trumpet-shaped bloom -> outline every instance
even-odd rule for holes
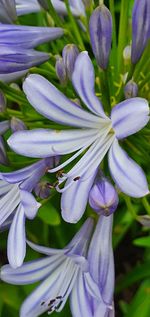
[[[114,264],[112,244],[112,223],[113,217],[112,215],[108,217],[101,216],[99,219],[91,241],[88,253],[89,270],[92,277],[98,286],[102,297],[102,301],[99,300],[89,295],[88,291],[84,292],[84,281],[82,275],[78,275],[78,280],[75,285],[71,294],[71,311],[73,317],[85,317],[113,317],[114,315],[113,299],[114,287]]]
[[[50,167],[50,163],[49,159],[45,159],[47,160],[42,160],[23,169],[13,172],[0,174],[0,230],[2,226],[2,229],[11,216],[11,223],[8,236],[7,251],[8,259],[11,266],[15,268],[21,265],[25,256],[26,250],[25,222],[26,218],[31,219],[35,217],[37,212],[40,205],[35,199],[31,192],[41,177],[45,174],[46,170]]]
[[[75,89],[84,104],[87,106],[88,110],[83,109],[63,95],[58,89],[41,76],[37,75],[30,75],[25,81],[23,87],[25,93],[29,101],[36,110],[43,115],[53,121],[74,127],[69,130],[61,130],[61,131],[41,129],[17,132],[9,138],[8,143],[13,150],[23,155],[31,157],[47,157],[53,155],[61,155],[75,152],[66,162],[51,170],[51,172],[55,172],[64,167],[76,158],[80,156],[79,160],[71,170],[66,175],[65,172],[59,180],[60,184],[66,181],[65,185],[63,189],[59,189],[62,193],[61,205],[63,218],[69,222],[77,222],[81,217],[85,209],[89,193],[96,175],[98,167],[108,151],[108,161],[111,174],[118,187],[125,193],[133,197],[141,197],[149,193],[145,175],[140,166],[135,163],[119,145],[119,140],[135,133],[143,128],[147,123],[149,119],[149,109],[148,102],[142,98],[132,98],[124,101],[115,106],[111,112],[110,118],[105,114],[101,103],[94,91],[94,70],[91,61],[86,52],[82,52],[77,57],[74,70],[72,77],[72,81]]]
[[[42,280],[42,282],[24,302],[20,311],[20,317],[36,317],[47,311],[49,314],[55,311],[60,312],[63,308],[71,292],[78,287],[82,287],[84,294],[88,291],[89,295],[95,298],[100,304],[102,300],[100,292],[96,283],[92,278],[89,272],[89,265],[86,256],[93,228],[93,220],[89,218],[83,225],[78,233],[74,237],[70,243],[62,250],[49,248],[36,245],[30,242],[28,243],[34,250],[47,255],[47,257],[26,263],[24,263],[22,267],[14,270],[8,265],[4,266],[1,271],[1,278],[2,280],[12,284],[30,284]],[[80,299],[82,303],[82,295]]]
[[[26,14],[35,12],[35,13],[40,11],[41,9],[41,7],[38,1],[36,0],[32,0],[28,1],[24,0],[16,0],[16,6],[17,14],[18,16]],[[69,0],[70,9],[71,9],[73,15],[76,16],[85,15],[85,9],[82,0],[78,0],[74,1],[75,0]],[[59,15],[67,15],[67,11],[66,6],[64,2],[60,0],[51,0],[53,6]]]

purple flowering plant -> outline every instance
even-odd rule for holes
[[[0,249],[1,266],[0,271],[0,313],[2,317],[36,317],[49,315],[67,317],[149,317],[150,313],[149,291],[150,285],[149,273],[150,259],[149,255],[150,241],[149,237],[150,223],[149,182],[150,178],[149,169],[150,154],[149,147],[150,51],[150,0],[28,0],[0,1],[0,234],[1,238]]]

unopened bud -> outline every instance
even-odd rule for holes
[[[35,186],[34,191],[36,195],[42,199],[45,199],[49,197],[50,193],[50,187],[49,185],[46,181],[42,181],[40,182]]]
[[[68,78],[71,80],[73,71],[74,71],[75,62],[77,58],[78,54],[79,56],[79,51],[76,45],[74,44],[69,44],[65,46],[62,53],[63,60],[65,67]]]
[[[0,0],[0,22],[5,23],[11,23],[17,19],[16,8],[15,0]]]
[[[137,97],[138,93],[138,88],[137,84],[133,81],[132,80],[128,82],[124,88],[124,94],[126,99]]]
[[[4,142],[2,136],[0,136],[0,164],[4,165],[8,165],[8,161],[7,154],[6,154]]]
[[[132,18],[132,44],[131,59],[133,64],[137,63],[141,56],[150,38],[150,1],[148,0],[135,0],[133,9]]]
[[[123,51],[123,57],[126,65],[127,64],[131,61],[131,46],[129,45],[125,47]]]
[[[89,196],[89,203],[92,209],[94,209],[97,213],[101,215],[108,216],[113,213],[116,209],[118,204],[118,195],[114,187],[113,186],[106,178],[103,177],[96,181],[96,182],[91,189]]]
[[[57,76],[59,79],[61,83],[61,84],[65,85],[67,82],[67,78],[66,69],[62,58],[60,57],[59,57],[56,62],[55,68]]]
[[[24,122],[21,120],[15,117],[12,117],[10,122],[10,126],[13,133],[17,131],[24,130],[28,129],[27,128]]]
[[[6,108],[6,99],[2,91],[0,91],[0,113],[1,113],[5,112]]]
[[[49,9],[48,0],[38,0],[38,2],[42,8],[46,10],[47,12]]]
[[[91,45],[92,45],[92,49],[98,64],[102,69],[106,69],[108,64],[112,38],[112,17],[110,12],[106,6],[102,4],[94,10],[90,18],[89,26]]]

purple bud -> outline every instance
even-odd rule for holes
[[[106,6],[102,4],[94,10],[90,18],[89,26],[91,45],[92,45],[92,49],[98,64],[102,69],[106,69],[108,64],[109,56],[111,47],[112,33],[112,17],[110,12]]]
[[[5,23],[11,23],[17,19],[16,10],[15,0],[0,0],[0,22]]]
[[[47,12],[49,8],[48,1],[48,0],[38,0],[38,2],[42,8],[46,10]]]
[[[46,181],[42,181],[40,182],[35,186],[34,191],[36,195],[42,199],[45,199],[49,197],[50,195],[50,187],[49,183],[46,182]]]
[[[138,93],[138,87],[136,83],[134,81],[130,80],[126,85],[124,88],[124,94],[126,99],[137,97]]]
[[[118,195],[114,187],[113,186],[106,178],[102,177],[102,178],[96,180],[96,182],[91,189],[89,196],[89,203],[92,209],[94,209],[97,213],[105,216],[109,216],[111,214],[116,210],[118,203]]]
[[[0,136],[0,164],[7,165],[8,165],[8,159],[6,154],[4,142],[2,136]]]
[[[65,85],[67,82],[67,78],[66,69],[62,58],[60,57],[59,57],[56,62],[55,69],[56,69],[56,73],[61,83],[61,84]]]
[[[5,112],[6,108],[6,99],[2,91],[0,91],[0,113],[1,113]]]
[[[74,71],[74,67],[76,59],[79,54],[79,51],[76,45],[74,44],[69,44],[65,46],[62,53],[63,60],[66,70],[67,75],[70,80],[71,80],[73,71]]]
[[[137,63],[141,56],[147,44],[148,40],[150,37],[150,1],[148,0],[135,0],[133,9],[132,18],[132,44],[131,59],[133,64]]]
[[[28,129],[27,128],[24,122],[21,120],[15,117],[12,117],[10,122],[10,126],[13,133],[17,131],[24,130]]]
[[[131,62],[131,45],[129,45],[125,47],[123,51],[123,57],[126,65],[127,64],[130,62]]]

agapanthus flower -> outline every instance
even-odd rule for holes
[[[30,131],[25,131],[17,132],[9,138],[8,143],[13,150],[23,155],[31,157],[47,157],[53,155],[61,155],[76,152],[68,160],[50,172],[55,172],[64,167],[82,154],[84,154],[71,170],[67,174],[63,173],[62,177],[59,179],[60,184],[66,181],[64,188],[59,190],[63,193],[61,201],[62,215],[65,220],[71,222],[77,222],[81,217],[85,209],[89,193],[97,172],[97,169],[107,152],[110,172],[117,186],[126,194],[133,197],[141,197],[145,195],[149,192],[145,175],[141,167],[133,160],[128,155],[120,146],[118,141],[141,130],[147,123],[149,119],[149,108],[147,100],[140,98],[132,98],[124,101],[116,105],[111,112],[110,119],[104,112],[102,104],[94,92],[94,71],[92,63],[87,53],[83,52],[78,55],[72,77],[72,82],[76,91],[83,102],[87,107],[89,112],[82,108],[67,98],[53,85],[40,75],[30,75],[25,81],[23,87],[25,93],[29,101],[36,110],[43,115],[53,121],[66,125],[74,127],[78,129],[61,130],[37,129]]]
[[[132,40],[131,59],[133,64],[137,63],[143,52],[150,38],[150,1],[148,0],[135,0],[133,9],[132,18]]]
[[[89,272],[89,265],[86,256],[94,224],[92,219],[88,218],[81,228],[76,234],[69,244],[63,249],[53,249],[33,244],[30,241],[29,244],[34,250],[46,255],[46,258],[38,259],[23,264],[23,266],[14,270],[8,265],[3,266],[1,270],[1,278],[2,280],[12,284],[30,284],[42,280],[42,282],[31,294],[24,302],[20,311],[20,317],[36,317],[47,311],[50,315],[54,311],[60,312],[63,308],[69,296],[73,290],[77,288],[82,289],[83,293],[80,299],[83,306],[85,294],[89,293],[90,297],[96,298],[99,303],[103,301],[97,284],[92,278]],[[78,317],[81,316],[79,313]]]
[[[10,128],[10,124],[9,120],[4,120],[6,121],[1,121],[0,124],[0,164],[6,165],[8,164],[8,160],[5,148],[5,144],[3,138],[3,133],[4,135],[6,131]]]
[[[7,253],[9,262],[11,266],[15,268],[21,265],[24,259],[26,252],[26,243],[25,222],[26,218],[31,219],[35,217],[37,212],[40,205],[35,199],[31,192],[37,183],[51,165],[51,159],[45,159],[40,161],[22,169],[13,172],[5,173],[0,173],[0,229],[4,226],[6,221],[12,218],[11,225],[9,230],[7,248]]]
[[[0,0],[0,22],[5,23],[11,23],[17,19],[16,9],[15,4],[15,0]]]
[[[27,2],[26,0],[16,0],[16,6],[17,14],[18,16],[30,13],[35,13],[40,11],[41,9],[41,7],[38,1],[39,0],[31,0]],[[69,3],[71,11],[74,16],[84,16],[85,14],[85,8],[83,3],[82,0],[78,0],[74,1],[75,0],[69,0]],[[53,6],[57,13],[61,15],[67,15],[67,10],[66,6],[64,2],[60,0],[51,0]]]
[[[13,25],[1,24],[0,27],[0,45],[4,45],[9,46],[12,48],[22,48],[29,49],[34,48],[39,45],[50,41],[58,38],[62,36],[64,32],[62,28],[56,27],[37,27],[29,26],[17,25]]]
[[[113,217],[112,215],[108,217],[101,216],[99,219],[91,241],[88,253],[89,270],[92,277],[97,284],[101,293],[102,301],[100,301],[93,297],[88,294],[88,288],[85,293],[85,289],[84,282],[82,274],[78,275],[78,279],[75,285],[71,294],[71,311],[73,317],[113,317],[114,315],[113,295],[114,291],[114,262],[112,244],[112,225]]]

